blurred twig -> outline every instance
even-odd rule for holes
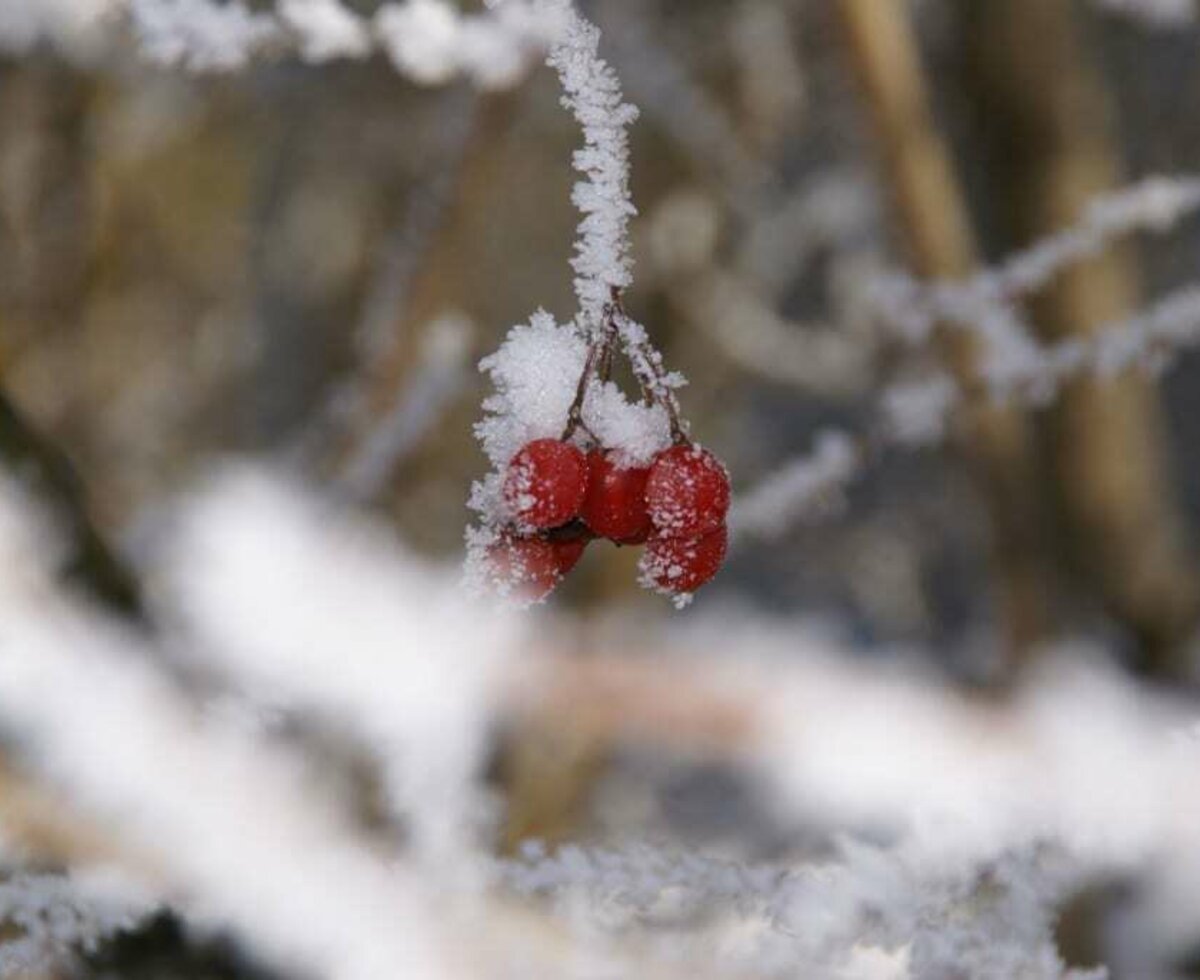
[[[1196,564],[1186,545],[1167,472],[1161,414],[1153,383],[1139,371],[1126,371],[1114,378],[1082,377],[1066,385],[1050,416],[1054,438],[1052,459],[1079,571],[1092,582],[1112,612],[1142,639],[1149,668],[1163,673],[1178,668],[1178,650],[1195,629],[1200,603]],[[977,98],[1002,165],[990,169],[994,192],[1019,246],[1072,223],[1120,180],[1118,155],[1109,133],[1107,98],[1097,68],[1088,57],[1074,5],[1066,0],[985,0],[970,3],[970,35],[978,40],[971,59]],[[1137,273],[1129,247],[1118,245],[1067,268],[1033,299],[1034,319],[1045,341],[1092,340],[1104,324],[1125,319],[1138,305]]]
[[[967,276],[975,263],[976,250],[963,197],[947,151],[931,117],[926,85],[906,5],[898,0],[839,0],[838,10],[884,160],[884,173],[915,273],[926,278],[955,279]],[[998,575],[1002,620],[1012,652],[1020,654],[1049,632],[1045,563],[1041,556],[1035,463],[1027,423],[1019,411],[975,397],[967,404],[960,447],[977,476],[990,511],[994,559]],[[962,383],[974,377],[980,352],[977,340],[959,331],[944,331],[940,339],[942,355]]]

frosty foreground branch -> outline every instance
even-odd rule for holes
[[[141,52],[155,63],[198,71],[227,71],[243,68],[258,56],[293,49],[305,60],[316,64],[339,58],[362,59],[375,50],[383,50],[399,73],[421,84],[442,84],[461,74],[485,89],[513,84],[558,32],[555,17],[522,0],[515,0],[483,15],[464,15],[444,0],[410,0],[382,5],[370,20],[349,11],[339,0],[279,0],[273,12],[253,13],[238,0],[217,5],[213,0],[124,0]]]
[[[161,614],[191,671],[223,681],[197,705],[152,665],[162,654],[58,596],[30,557],[45,546],[27,512],[5,497],[0,585],[0,704],[21,759],[108,829],[127,854],[148,858],[165,895],[186,915],[228,925],[270,961],[332,977],[498,976],[534,956],[544,977],[572,976],[571,961],[639,976],[673,975],[667,964],[693,963],[700,977],[818,975],[882,964],[897,978],[973,963],[980,976],[1068,977],[1049,930],[1057,905],[1083,883],[1116,874],[1137,878],[1146,898],[1170,908],[1158,921],[1181,938],[1200,928],[1200,802],[1193,773],[1200,760],[1196,710],[1143,693],[1111,673],[1057,661],[1006,704],[975,704],[921,676],[857,666],[826,637],[791,621],[772,627],[729,615],[638,637],[659,652],[630,657],[626,635],[597,633],[589,657],[561,651],[552,620],[531,633],[528,618],[495,620],[459,609],[453,586],[377,534],[294,489],[242,471],[184,505],[161,552],[173,572]],[[681,849],[655,848],[631,860],[617,853],[529,853],[517,865],[497,865],[486,853],[480,776],[487,730],[532,714],[545,731],[589,732],[607,741],[683,749],[687,758],[715,758],[760,782],[783,826],[851,835],[831,859],[797,859],[766,868],[721,864]],[[246,704],[342,727],[388,771],[401,812],[428,828],[441,818],[454,834],[417,833],[403,849],[364,837],[330,801],[315,775]],[[895,843],[872,847],[851,842],[860,827],[887,828]],[[516,895],[534,903],[526,915],[513,914]],[[437,875],[413,873],[432,858]]]
[[[553,11],[541,3],[511,0],[484,14],[466,15],[446,0],[405,0],[383,4],[370,19],[355,13],[338,0],[280,0],[264,11],[241,0],[77,0],[62,4],[17,3],[0,18],[0,48],[23,50],[46,38],[70,52],[95,54],[112,36],[111,26],[125,20],[143,57],[156,64],[199,72],[229,72],[244,69],[257,60],[293,52],[309,63],[320,64],[337,59],[362,59],[377,51],[385,53],[400,74],[419,84],[436,85],[464,76],[484,89],[513,85],[545,52],[560,28]]]

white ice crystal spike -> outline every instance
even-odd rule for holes
[[[573,154],[573,165],[586,179],[575,184],[571,200],[582,215],[572,265],[576,273],[574,285],[584,322],[598,331],[604,308],[611,301],[614,290],[622,290],[632,282],[627,222],[636,212],[630,197],[628,127],[638,116],[637,108],[623,101],[620,83],[613,69],[599,56],[600,31],[581,17],[566,0],[548,4],[562,15],[564,27],[547,60],[558,73],[563,91],[562,104],[571,111],[583,129],[585,146]]]

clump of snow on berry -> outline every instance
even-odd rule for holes
[[[536,439],[562,437],[587,359],[587,343],[575,325],[558,325],[546,311],[537,311],[527,325],[514,326],[501,348],[481,361],[480,368],[491,380],[496,390],[482,404],[488,416],[474,427],[486,455],[496,467],[504,469],[523,446]],[[620,465],[647,465],[656,454],[670,445],[669,421],[664,407],[632,403],[614,383],[591,383],[583,409],[584,427],[607,449],[616,453]],[[489,507],[474,507],[484,513],[493,513]]]
[[[527,324],[513,327],[501,347],[480,362],[480,369],[492,380],[495,390],[482,404],[487,416],[475,426],[475,433],[488,457],[495,466],[503,468],[524,445],[537,438],[561,438],[587,356],[587,344],[574,325],[558,325],[550,314],[540,309]]]
[[[617,385],[608,382],[591,384],[583,408],[584,425],[605,449],[609,450],[617,467],[622,469],[638,466],[648,466],[656,455],[671,444],[670,420],[666,409],[660,404],[631,403]]]
[[[567,0],[559,0],[549,8],[563,16],[563,30],[547,61],[558,72],[563,92],[562,105],[571,110],[583,129],[585,146],[573,154],[573,166],[586,177],[573,188],[572,201],[582,215],[572,265],[577,274],[574,284],[585,322],[598,330],[604,306],[611,301],[613,291],[625,289],[632,281],[627,224],[635,212],[629,188],[629,155],[627,127],[638,117],[637,108],[623,101],[621,87],[615,72],[598,54],[600,30],[578,15]]]

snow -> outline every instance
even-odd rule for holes
[[[300,54],[306,61],[317,64],[340,58],[364,58],[371,50],[371,39],[363,23],[337,0],[279,0],[278,11],[280,20],[300,38]]]
[[[610,450],[618,469],[649,466],[655,456],[671,444],[670,422],[666,409],[660,404],[632,403],[613,382],[592,384],[584,403],[584,422],[588,431],[594,435],[600,444]]]
[[[1200,881],[1195,705],[1168,700],[1105,669],[1053,662],[1005,702],[973,702],[925,677],[867,663],[801,622],[724,614],[637,632],[637,658],[618,637],[620,672],[653,670],[614,709],[652,712],[669,738],[688,746],[689,698],[711,699],[723,741],[715,748],[697,740],[688,751],[748,774],[781,825],[829,834],[821,853],[787,852],[769,861],[632,838],[606,847],[527,848],[514,860],[488,857],[480,827],[490,812],[482,775],[491,731],[521,720],[531,704],[575,729],[614,682],[599,672],[564,703],[558,676],[580,666],[580,652],[553,653],[555,621],[493,616],[463,599],[446,574],[414,558],[376,526],[258,472],[228,471],[164,523],[158,638],[135,635],[81,608],[51,583],[40,536],[6,489],[0,499],[1,703],[22,761],[68,795],[74,813],[104,817],[115,845],[152,858],[162,896],[192,921],[228,926],[268,963],[330,977],[423,976],[657,976],[669,966],[710,976],[928,977],[963,974],[990,980],[1080,980],[1103,973],[1068,969],[1053,939],[1057,911],[1081,886],[1134,874],[1143,900],[1171,904],[1165,919],[1183,937],[1194,933]],[[384,763],[391,803],[410,831],[403,849],[379,849],[341,816],[340,801],[263,726],[195,703],[176,683],[182,667],[246,711],[280,712],[343,729]],[[95,905],[52,881],[0,884],[0,907],[63,940],[99,935],[154,905]],[[619,718],[619,732],[653,740],[652,729]]]
[[[0,0],[0,51],[23,53],[46,39],[71,56],[85,58],[91,55],[104,34],[107,17],[115,10],[116,0],[9,0]]]
[[[18,930],[18,935],[0,944],[0,977],[58,973],[64,966],[73,962],[78,952],[93,953],[102,941],[121,931],[132,929],[161,909],[161,905],[134,884],[111,872],[67,873],[63,874],[17,871],[0,880],[0,921],[6,928]]]
[[[225,4],[216,4],[208,0],[128,0],[128,12],[143,56],[159,65],[183,67],[195,71],[229,71],[244,68],[259,51],[280,38],[280,25],[271,15],[252,12],[238,0]]]
[[[485,90],[515,84],[547,49],[560,30],[559,12],[524,0],[511,0],[499,8],[479,14],[464,14],[447,0],[405,0],[380,6],[371,20],[361,17],[338,0],[278,0],[273,10],[249,6],[242,0],[107,0],[108,7],[124,9],[142,55],[155,63],[200,72],[226,72],[245,68],[259,58],[296,50],[302,59],[317,64],[336,59],[362,59],[377,49],[385,52],[398,72],[420,85],[442,85],[464,75]],[[0,42],[24,46],[46,26],[24,14],[13,24],[4,23],[4,0],[0,0]]]
[[[490,378],[495,390],[482,404],[487,417],[476,424],[476,434],[486,455],[496,467],[504,467],[524,444],[537,438],[557,438],[562,435],[580,376],[587,358],[587,343],[574,324],[558,325],[550,314],[539,309],[526,324],[513,327],[501,347],[479,363],[480,370]]]

